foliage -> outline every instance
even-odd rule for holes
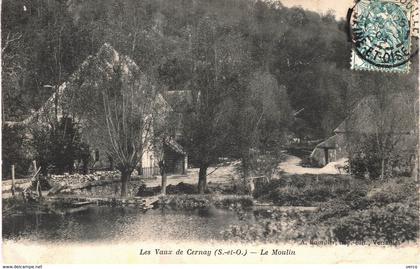
[[[279,152],[278,150],[276,151],[265,152],[265,154],[260,154],[254,157],[250,166],[251,171],[253,176],[264,176],[269,180],[273,179],[272,178],[277,176],[278,170],[278,165],[283,159],[284,161],[284,156],[282,152]]]
[[[326,136],[342,121],[351,108],[352,104],[365,94],[384,88],[406,90],[416,88],[417,69],[404,75],[362,73],[354,74],[349,70],[350,44],[347,40],[344,21],[338,21],[329,14],[324,16],[298,8],[287,8],[277,3],[244,0],[234,1],[176,0],[172,1],[154,0],[138,1],[134,0],[120,1],[107,0],[77,1],[53,1],[43,0],[32,2],[21,0],[7,0],[2,3],[2,18],[3,92],[6,119],[21,119],[30,114],[32,109],[38,109],[52,93],[51,88],[46,88],[42,85],[59,85],[67,79],[87,56],[95,54],[103,43],[108,42],[118,51],[134,60],[144,72],[154,76],[172,89],[181,90],[200,87],[203,77],[212,81],[210,75],[215,73],[217,66],[218,88],[237,91],[239,95],[253,79],[269,82],[274,78],[283,87],[294,110],[304,109],[299,116],[300,125],[295,130],[298,136]],[[216,66],[211,56],[215,51],[221,63]],[[266,125],[273,126],[271,122],[267,121]]]
[[[2,29],[2,72],[3,76],[2,85],[5,108],[6,120],[18,120],[30,114],[32,109],[38,109],[52,93],[51,88],[45,88],[44,85],[60,85],[84,58],[92,51],[88,47],[81,29],[74,24],[73,17],[69,12],[65,1],[50,1],[28,2],[19,0],[17,1],[7,1],[2,4]]]
[[[383,242],[386,244],[399,244],[406,241],[411,241],[417,239],[419,227],[418,216],[418,212],[415,208],[411,208],[407,205],[400,203],[394,203],[381,207],[373,207],[367,210],[352,212],[348,216],[341,219],[336,223],[332,229],[335,238],[341,243],[350,243],[356,241],[376,241]]]
[[[404,175],[410,176],[414,166],[412,161],[413,157],[416,153],[416,127],[417,109],[413,102],[416,95],[414,92],[406,91],[401,90],[397,93],[386,88],[374,91],[370,96],[363,99],[358,105],[351,115],[346,119],[343,125],[347,142],[346,151],[349,152],[349,164],[348,171],[358,177],[361,178],[367,177],[371,179],[383,179]],[[375,77],[371,79],[375,82]],[[358,128],[358,132],[353,130]]]
[[[390,244],[398,245],[404,242],[416,240],[419,226],[418,213],[418,201],[416,197],[418,189],[415,182],[412,178],[399,178],[393,179],[386,183],[361,181],[351,185],[345,183],[341,185],[337,180],[346,181],[342,178],[336,177],[329,177],[319,189],[319,194],[326,195],[331,198],[324,202],[318,203],[319,207],[316,211],[306,212],[280,210],[272,209],[268,210],[264,209],[254,211],[253,215],[256,221],[252,223],[246,223],[229,227],[223,233],[227,240],[235,240],[249,242],[280,242],[291,241],[297,243],[301,241],[311,241],[313,245],[318,241],[346,244],[365,242],[365,243]],[[286,178],[283,182],[279,181],[269,183],[270,187],[277,186],[275,190],[271,192],[271,201],[283,204],[292,204],[297,200],[296,204],[303,205],[309,201],[306,205],[314,205],[314,199],[304,193],[315,186],[310,184],[311,178],[306,176],[305,180],[308,185],[302,185],[302,181],[293,186]],[[246,211],[241,218],[251,218]],[[327,190],[326,186],[335,185]],[[260,196],[260,199],[268,197]]]
[[[184,209],[207,208],[216,207],[223,208],[227,208],[236,210],[240,210],[244,209],[249,208],[254,204],[251,198],[238,195],[221,196],[215,195],[194,195],[184,194],[182,195],[176,195],[160,196],[160,206],[165,207],[163,206],[167,205],[177,209]]]
[[[31,162],[31,158],[30,145],[28,135],[28,129],[19,125],[14,126],[10,126],[7,124],[3,124],[2,127],[2,178],[11,178],[11,165],[14,164],[15,168],[16,177],[26,176]]]
[[[54,170],[54,172],[58,174],[63,174],[64,172],[68,172],[72,173],[74,168],[74,162],[83,158],[85,153],[82,147],[80,132],[79,126],[70,118],[61,118],[58,123],[50,126],[42,125],[33,126],[30,131],[32,136],[31,142],[35,153],[35,159],[43,174],[46,174],[51,165]]]
[[[282,211],[270,210],[270,214],[266,211],[262,212],[260,211],[255,213],[256,223],[245,223],[237,225],[232,225],[223,231],[223,235],[226,240],[230,240],[250,243],[251,242],[275,243],[282,242],[299,242],[302,240],[314,240],[312,239],[324,240],[328,239],[329,233],[325,226],[309,224],[308,226],[307,221],[310,213],[306,212],[288,211]],[[247,213],[241,218],[251,218]]]
[[[387,144],[389,147],[382,149],[390,153],[385,156],[382,156],[380,148],[379,150],[376,142],[377,140],[375,136],[363,135],[357,144],[357,149],[353,149],[353,151],[349,159],[348,165],[346,167],[347,172],[349,172],[353,175],[359,178],[363,178],[367,177],[371,179],[378,179],[381,177],[382,169],[382,161],[384,162],[384,166],[385,172],[388,176],[392,176],[392,169],[398,165],[397,162],[392,162],[392,149],[388,148],[393,144],[391,143],[385,144],[385,148]]]
[[[248,193],[242,189],[244,185],[240,183],[234,182],[231,184],[219,184],[210,182],[206,191],[207,194],[217,195],[221,194],[226,195],[245,195]],[[167,186],[167,194],[169,195],[194,194],[198,194],[197,185],[180,182],[176,185],[171,184]],[[159,194],[161,190],[161,186],[152,187],[148,187],[144,184],[138,188],[137,196],[151,196]]]
[[[355,180],[348,176],[342,175],[324,175],[320,176],[306,174],[308,175],[281,175],[280,179],[274,179],[264,186],[256,190],[253,194],[255,198],[267,201],[267,200],[279,205],[312,206],[320,202],[325,202],[338,197],[343,197],[353,189],[356,188],[362,188],[367,183],[359,182],[351,182]]]
[[[283,85],[279,85],[275,77],[268,72],[259,71],[251,74],[249,80],[249,85],[245,87],[234,97],[237,105],[236,115],[232,124],[235,128],[232,144],[234,145],[232,153],[236,157],[241,159],[242,165],[238,168],[246,180],[251,176],[266,176],[269,180],[277,169],[278,163],[283,157],[280,149],[285,143],[285,134],[291,122],[291,110],[286,90]]]
[[[391,203],[406,202],[412,198],[416,198],[416,190],[418,187],[416,183],[410,178],[394,178],[389,180],[389,181],[374,187],[370,189],[366,196],[371,204],[379,206],[383,206]]]

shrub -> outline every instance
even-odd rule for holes
[[[350,211],[350,207],[345,201],[338,199],[337,200],[333,200],[320,206],[318,210],[315,212],[314,219],[316,222],[320,222],[325,221],[336,218],[340,218],[348,215]]]
[[[283,188],[278,188],[274,191],[270,193],[269,197],[268,197],[270,201],[277,205],[292,206],[308,206],[310,205],[309,201],[306,200],[301,190],[300,190],[296,187],[292,186],[288,186]]]
[[[179,209],[186,209],[203,208],[207,208],[211,206],[211,203],[208,197],[200,195],[178,195],[174,196],[164,196],[160,197],[161,201],[159,202],[163,205],[169,205],[174,208]]]
[[[284,187],[285,185],[285,181],[281,179],[274,179],[270,181],[269,180],[268,184],[261,186],[258,188],[254,190],[253,194],[254,198],[258,198],[263,196],[267,196],[269,194],[273,191],[280,187]]]
[[[353,190],[352,190],[343,196],[344,200],[350,208],[351,209],[355,210],[366,209],[369,205],[369,201],[367,197],[366,196],[367,192],[367,188],[357,188]]]
[[[358,143],[354,143],[355,148],[352,151],[346,171],[359,178],[379,179],[383,175],[384,178],[389,178],[395,176],[409,175],[413,168],[410,156],[405,153],[399,151],[399,147],[395,146],[395,141],[391,141],[396,138],[388,137],[383,137],[379,139],[383,143],[378,143],[378,137],[375,135],[362,135],[357,138]],[[381,140],[383,138],[387,139],[385,143]],[[382,136],[383,134],[378,134]]]
[[[161,190],[161,188],[160,186],[152,187],[147,187],[145,183],[144,183],[140,185],[137,192],[135,196],[139,196],[144,197],[153,196],[159,194]]]
[[[416,240],[419,228],[418,215],[418,211],[408,206],[401,203],[394,203],[381,208],[382,207],[376,207],[366,210],[354,212],[345,217],[339,219],[337,224],[332,229],[335,239],[342,243],[347,244],[356,241],[380,241],[389,244],[397,244],[408,241]]]
[[[411,197],[417,197],[417,187],[415,182],[413,178],[396,178],[389,181],[385,183],[381,183],[379,186],[372,189],[367,193],[367,197],[371,203],[375,205],[382,206],[387,204],[405,201]]]
[[[33,137],[32,142],[35,152],[35,157],[42,170],[41,171],[45,176],[48,172],[47,168],[51,166],[55,168],[55,173],[62,174],[65,172],[73,173],[74,161],[80,159],[85,159],[87,145],[81,143],[81,135],[79,127],[71,118],[61,118],[60,121],[55,124],[48,127],[44,126],[33,126],[31,133]]]
[[[274,212],[270,214],[269,212],[259,212],[256,216],[258,222],[252,223],[243,223],[230,226],[222,232],[225,240],[231,240],[251,243],[260,242],[275,243],[288,241],[291,242],[299,242],[302,240],[310,240],[314,239],[325,240],[329,238],[329,232],[326,226],[320,225],[308,224],[307,219],[307,214],[302,212]],[[271,215],[275,213],[275,218]]]
[[[181,182],[179,184],[175,185],[171,185],[167,186],[167,194],[193,194],[197,193],[197,189],[196,185],[188,184]]]
[[[213,197],[215,206],[225,208],[249,208],[253,206],[253,201],[250,197],[236,196],[231,196],[227,197],[221,196],[219,197],[215,196],[217,197]]]
[[[166,192],[168,195],[179,194],[195,194],[197,193],[197,189],[196,185],[181,182],[176,185],[171,184],[167,186]],[[161,193],[161,186],[152,187],[148,187],[143,183],[139,188],[137,192],[136,196],[153,196]]]
[[[366,183],[362,184],[349,176],[337,175],[324,175],[320,176],[316,175],[285,175],[279,179],[270,181],[270,182],[261,188],[257,189],[254,193],[254,197],[263,200],[272,202],[279,205],[310,206],[320,202],[326,202],[326,201],[347,195],[352,188],[366,188]]]
[[[330,187],[323,185],[319,185],[317,186],[311,186],[305,189],[302,194],[304,198],[308,203],[317,202],[324,202],[330,199],[335,197],[335,196]]]

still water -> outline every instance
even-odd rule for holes
[[[221,231],[234,224],[238,224],[240,220],[234,211],[224,210],[214,208],[177,211],[169,209],[155,209],[144,212],[137,208],[123,207],[111,207],[89,206],[85,210],[69,214],[41,214],[29,213],[3,218],[3,239],[8,240],[19,240],[43,242],[96,242],[112,240],[116,242],[159,240],[183,241],[188,240],[209,242],[223,240]]]

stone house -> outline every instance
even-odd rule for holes
[[[381,133],[389,135],[396,151],[410,159],[413,158],[418,144],[416,132],[416,109],[412,98],[401,93],[402,94],[394,94],[387,98],[382,100],[372,95],[363,98],[355,107],[347,118],[337,126],[333,135],[317,145],[310,155],[311,160],[322,166],[340,159],[349,157],[349,152],[356,147],[362,135],[377,135]]]
[[[96,55],[89,56],[69,78],[57,88],[53,88],[54,92],[41,108],[34,112],[27,118],[20,122],[14,123],[10,122],[5,124],[14,125],[16,124],[26,126],[31,124],[40,125],[47,125],[49,121],[66,117],[70,117],[76,119],[78,116],[73,113],[68,112],[69,102],[75,102],[73,100],[69,101],[69,96],[77,95],[81,98],[88,100],[94,100],[98,97],[96,92],[101,88],[104,80],[110,80],[114,69],[118,66],[125,72],[129,73],[134,68],[138,68],[136,64],[127,56],[119,54],[113,47],[106,43],[99,50]],[[175,103],[171,96],[179,95],[182,100],[186,95],[173,90],[172,92],[163,94],[159,93],[155,96],[154,101],[162,111],[168,112],[173,114],[176,121],[170,135],[164,141],[163,154],[167,169],[168,174],[186,174],[188,166],[188,156],[178,141],[182,136],[182,124],[177,105],[179,100]],[[98,143],[93,127],[85,124],[80,119],[82,140],[90,146],[91,154],[94,164],[94,169],[108,169],[112,167],[114,162],[106,153],[106,145]],[[144,145],[144,149],[137,171],[146,176],[150,176],[159,174],[159,169],[158,158],[150,145]],[[98,79],[92,83],[92,76]],[[89,79],[90,83],[84,83]]]

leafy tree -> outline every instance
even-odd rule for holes
[[[279,86],[276,79],[270,73],[258,71],[252,74],[248,86],[245,88],[245,92],[241,92],[241,96],[237,96],[238,107],[237,114],[235,118],[235,138],[238,155],[242,162],[242,171],[245,179],[249,178],[251,172],[258,172],[262,166],[262,159],[268,160],[273,157],[276,161],[270,162],[271,168],[265,167],[270,171],[276,168],[278,164],[278,154],[285,141],[285,135],[291,121],[291,112],[286,90],[283,86]],[[272,173],[268,173],[270,178]]]
[[[198,193],[205,193],[206,187],[207,167],[218,162],[218,158],[227,155],[231,147],[227,142],[232,133],[231,119],[233,115],[232,107],[234,103],[232,95],[241,85],[241,81],[247,74],[247,53],[246,42],[234,33],[224,33],[216,18],[208,15],[201,19],[192,37],[191,56],[191,68],[193,100],[192,110],[185,114],[185,131],[187,152],[198,162],[199,168]]]

